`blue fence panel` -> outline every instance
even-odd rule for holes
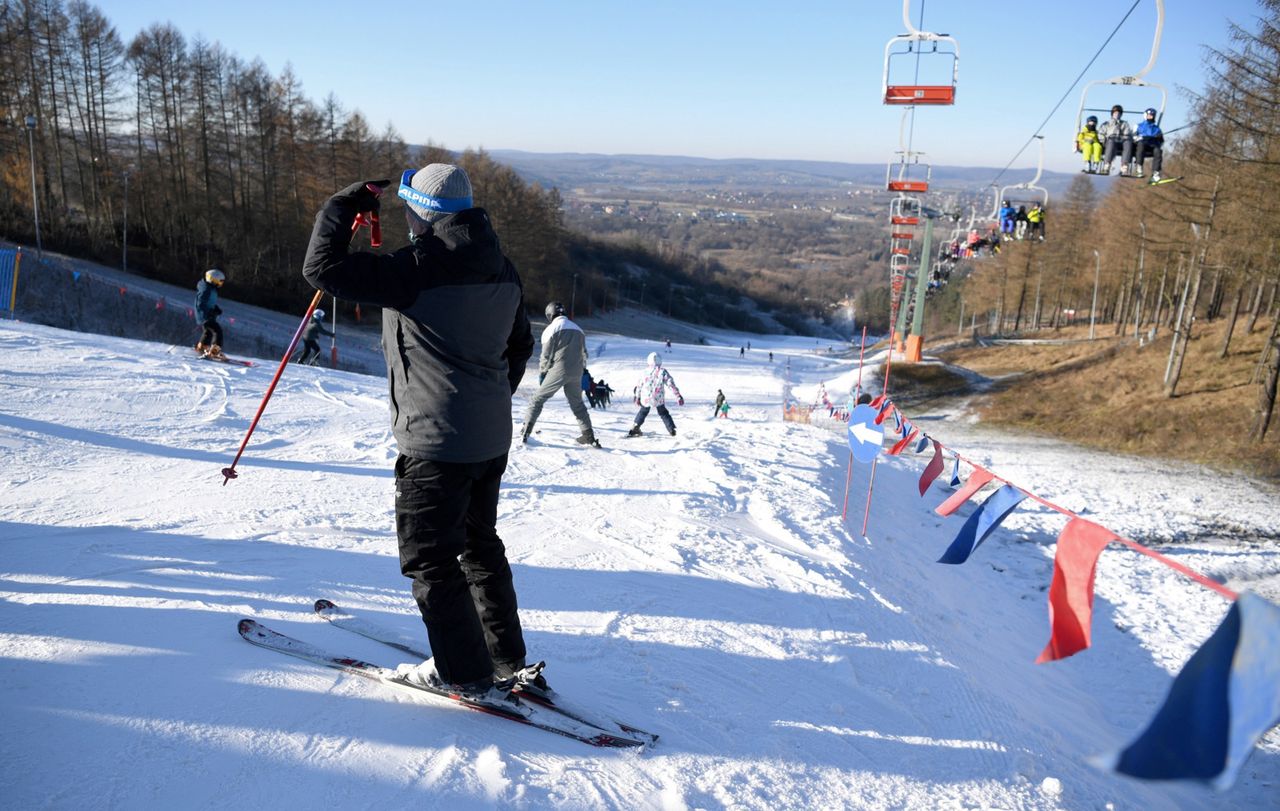
[[[11,249],[9,250],[0,250],[0,312],[7,312],[12,318],[16,302],[17,280],[20,262],[20,251]]]

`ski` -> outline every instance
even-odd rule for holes
[[[599,747],[620,748],[643,747],[646,741],[611,733],[578,721],[562,713],[545,709],[511,694],[508,699],[509,706],[498,706],[472,701],[445,690],[436,690],[407,681],[394,670],[352,658],[337,656],[304,642],[274,631],[251,619],[240,619],[238,626],[239,634],[250,643],[307,661],[320,666],[331,668],[387,684],[448,700],[474,710],[551,732]]]
[[[1157,186],[1175,182],[1181,180],[1181,175],[1176,177],[1166,178],[1162,178],[1159,180],[1149,181],[1147,185],[1152,186]]]
[[[416,658],[424,660],[431,656],[417,647],[417,640],[390,627],[372,622],[365,618],[341,609],[329,600],[321,598],[315,601],[314,609],[316,613],[334,625],[383,644]],[[514,693],[527,701],[535,703],[606,732],[610,732],[614,728],[633,736],[638,736],[648,743],[655,743],[660,736],[629,724],[613,719],[594,718],[595,713],[568,703],[554,690],[543,691],[531,686],[518,685],[512,689]]]
[[[253,367],[254,363],[250,361],[237,359],[224,356],[216,356],[201,355],[201,359],[224,363],[237,364],[247,367]]]

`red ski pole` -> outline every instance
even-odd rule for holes
[[[238,478],[235,468],[245,449],[286,367],[299,339],[313,312],[323,296],[323,291],[317,290],[310,303],[291,341],[271,382],[233,461],[230,466],[222,469],[224,477],[223,485],[233,478]]]
[[[223,485],[237,476],[235,469],[277,385],[303,331],[324,294],[317,289],[288,347],[233,461],[230,466],[222,469],[224,478]],[[376,211],[358,212],[351,229],[353,238],[360,227],[367,224],[370,228],[370,247],[381,247],[381,233],[379,217]],[[382,194],[383,186],[376,183],[367,183],[366,187],[376,198]]]

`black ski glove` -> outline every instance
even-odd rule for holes
[[[383,191],[392,182],[388,180],[374,180],[355,183],[334,194],[333,199],[352,206],[358,213],[373,212],[379,212],[379,198]]]

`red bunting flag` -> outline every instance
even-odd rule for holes
[[[882,409],[873,422],[877,425],[882,424],[886,418],[895,412],[896,408],[891,401],[886,400],[883,404]]]
[[[940,474],[944,467],[942,448],[940,444],[935,440],[931,440],[934,447],[934,453],[933,457],[924,470],[919,481],[919,491],[922,498],[932,483]]]
[[[119,294],[123,297],[126,293],[126,288],[122,286],[119,289]]]
[[[871,408],[875,409],[879,409],[883,403],[886,395],[882,394],[877,396],[868,404]]]
[[[936,513],[944,517],[950,515],[984,486],[994,479],[994,475],[985,469],[976,467],[963,487],[953,494],[935,509]]]
[[[159,298],[156,302],[156,310],[164,310],[164,300]]]
[[[899,455],[915,438],[918,432],[913,429],[909,435],[903,437],[894,444],[888,452],[889,455]]]
[[[1073,518],[1067,524],[1058,537],[1052,580],[1049,592],[1049,613],[1052,637],[1035,662],[1042,663],[1063,659],[1089,647],[1091,643],[1091,619],[1097,561],[1104,547],[1116,538],[1115,534],[1101,526],[1080,518]]]

